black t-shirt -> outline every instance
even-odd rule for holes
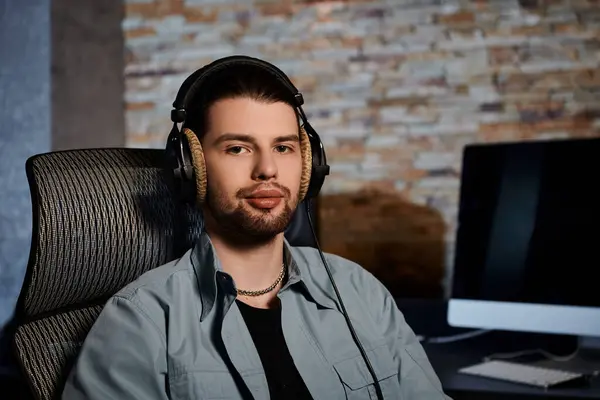
[[[312,398],[293,361],[284,338],[281,323],[281,308],[267,309],[254,308],[236,299],[238,306],[245,321],[258,352],[265,372],[270,392],[271,399],[307,400]]]

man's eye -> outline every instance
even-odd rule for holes
[[[246,150],[243,147],[239,146],[235,146],[228,148],[226,151],[231,154],[239,154]]]
[[[287,152],[291,150],[290,147],[284,145],[280,145],[276,147],[276,149],[279,153],[283,153]]]

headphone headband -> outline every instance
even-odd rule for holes
[[[221,58],[210,63],[191,74],[183,83],[180,88],[173,103],[174,108],[171,113],[171,120],[176,123],[185,122],[186,110],[189,100],[194,96],[205,81],[215,74],[233,65],[248,65],[257,67],[271,74],[288,89],[293,96],[296,103],[296,107],[300,109],[301,116],[305,120],[304,114],[301,110],[304,100],[302,95],[283,71],[274,65],[263,60],[247,56],[239,55]]]
[[[303,122],[303,128],[309,141],[311,156],[311,172],[309,184],[306,189],[305,198],[312,198],[317,196],[329,171],[324,148],[319,136],[309,123],[302,107],[304,100],[302,95],[287,76],[287,75],[274,65],[259,59],[241,55],[237,55],[219,59],[199,69],[186,78],[179,90],[173,103],[174,108],[171,112],[171,118],[173,125],[167,141],[167,161],[182,194],[183,201],[190,201],[196,197],[196,188],[206,185],[204,172],[196,171],[198,169],[205,170],[194,165],[195,160],[203,159],[199,163],[204,165],[202,150],[192,150],[187,138],[178,128],[177,123],[184,123],[186,119],[186,110],[189,102],[200,89],[204,82],[217,73],[229,67],[239,65],[247,65],[256,67],[269,73],[288,89],[294,100],[296,109]]]

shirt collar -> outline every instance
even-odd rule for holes
[[[198,282],[202,309],[200,318],[202,322],[213,308],[217,297],[217,293],[220,289],[225,296],[235,298],[236,293],[234,281],[230,275],[224,272],[208,234],[204,230],[192,250],[190,257]],[[324,270],[324,265],[308,265],[306,258],[301,255],[298,248],[291,246],[288,241],[284,238],[284,261],[287,267],[288,279],[280,291],[290,290],[291,286],[302,287],[313,301],[324,308],[340,309],[329,290],[324,291],[324,287],[330,288],[329,282],[318,284],[313,280],[315,276],[324,277],[321,273],[315,274],[309,270],[316,267]]]

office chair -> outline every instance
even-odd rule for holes
[[[32,243],[24,282],[16,307],[16,330],[13,344],[17,361],[34,399],[45,400],[59,398],[65,381],[86,336],[106,302],[113,294],[145,272],[181,256],[200,235],[202,228],[201,214],[195,207],[182,205],[175,196],[171,179],[164,169],[164,151],[155,149],[137,149],[118,148],[58,151],[34,156],[26,161],[26,171],[31,193],[33,217]],[[315,245],[305,213],[296,213],[285,234],[291,245]]]

